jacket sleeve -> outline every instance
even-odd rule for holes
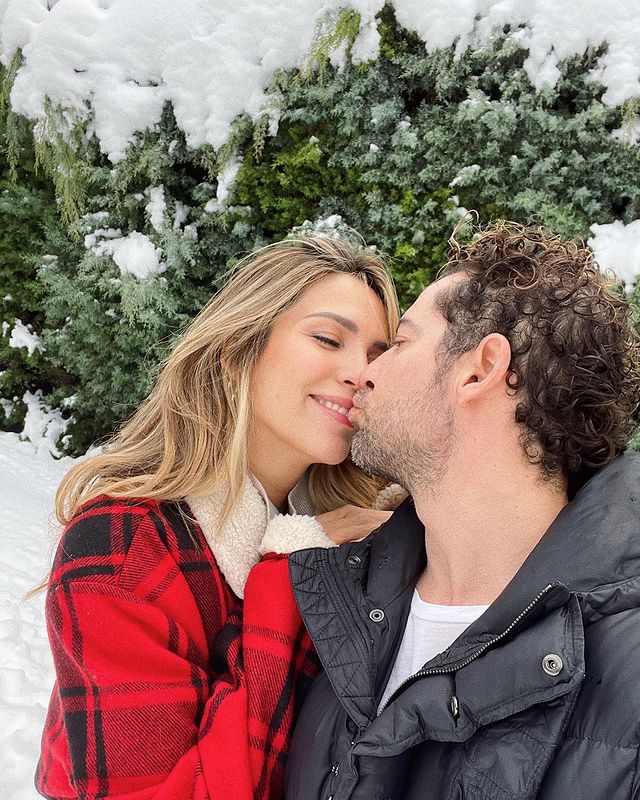
[[[637,752],[634,774],[633,773],[632,789],[631,794],[629,800],[640,800],[640,747]]]
[[[194,592],[193,576],[206,567],[202,562],[180,567],[148,515],[138,523],[131,547],[118,569],[118,549],[93,547],[90,555],[60,564],[47,597],[47,618],[57,678],[47,720],[36,781],[39,791],[49,798],[117,798],[123,800],[271,800],[282,797],[283,769],[296,702],[317,670],[309,639],[301,623],[289,583],[286,557],[266,557],[249,573],[243,607],[222,584],[221,575],[214,570],[219,591],[209,592],[208,613],[221,620],[214,638],[208,635]]]

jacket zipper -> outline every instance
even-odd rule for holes
[[[484,644],[468,657],[462,661],[446,666],[427,669],[423,669],[403,681],[387,700],[378,713],[378,716],[406,686],[421,677],[429,675],[452,673],[462,669],[475,660],[488,649],[506,637],[552,590],[559,586],[558,582],[548,585],[542,590],[510,624],[503,632]],[[459,703],[455,695],[452,699],[452,711],[454,718],[458,716]]]

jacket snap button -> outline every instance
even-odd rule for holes
[[[336,763],[332,766],[331,770],[332,774],[337,775],[338,775],[339,769],[339,765],[340,764]]]
[[[454,694],[450,699],[449,706],[452,716],[456,719],[459,715],[459,703],[457,698]]]
[[[353,555],[348,558],[348,563],[353,566],[357,565],[362,562],[360,557],[356,555]]]
[[[559,655],[552,653],[545,655],[542,661],[542,666],[545,673],[551,676],[556,676],[563,670],[563,663],[562,659]]]
[[[369,614],[370,619],[374,622],[381,622],[385,617],[384,611],[380,609],[373,609]]]

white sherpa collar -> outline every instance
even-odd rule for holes
[[[300,515],[277,515],[270,519],[265,500],[248,476],[244,483],[240,497],[224,526],[219,525],[228,488],[222,487],[205,496],[190,496],[186,499],[213,553],[219,567],[231,588],[238,597],[242,598],[248,574],[264,553],[271,552],[287,554],[295,550],[313,547],[332,547],[336,545],[326,535],[322,527],[313,517]]]

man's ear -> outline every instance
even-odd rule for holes
[[[466,353],[463,362],[458,384],[459,395],[461,402],[473,402],[484,398],[498,389],[503,392],[506,386],[506,379],[511,361],[511,348],[508,340],[503,334],[493,333],[484,337],[475,349]]]

